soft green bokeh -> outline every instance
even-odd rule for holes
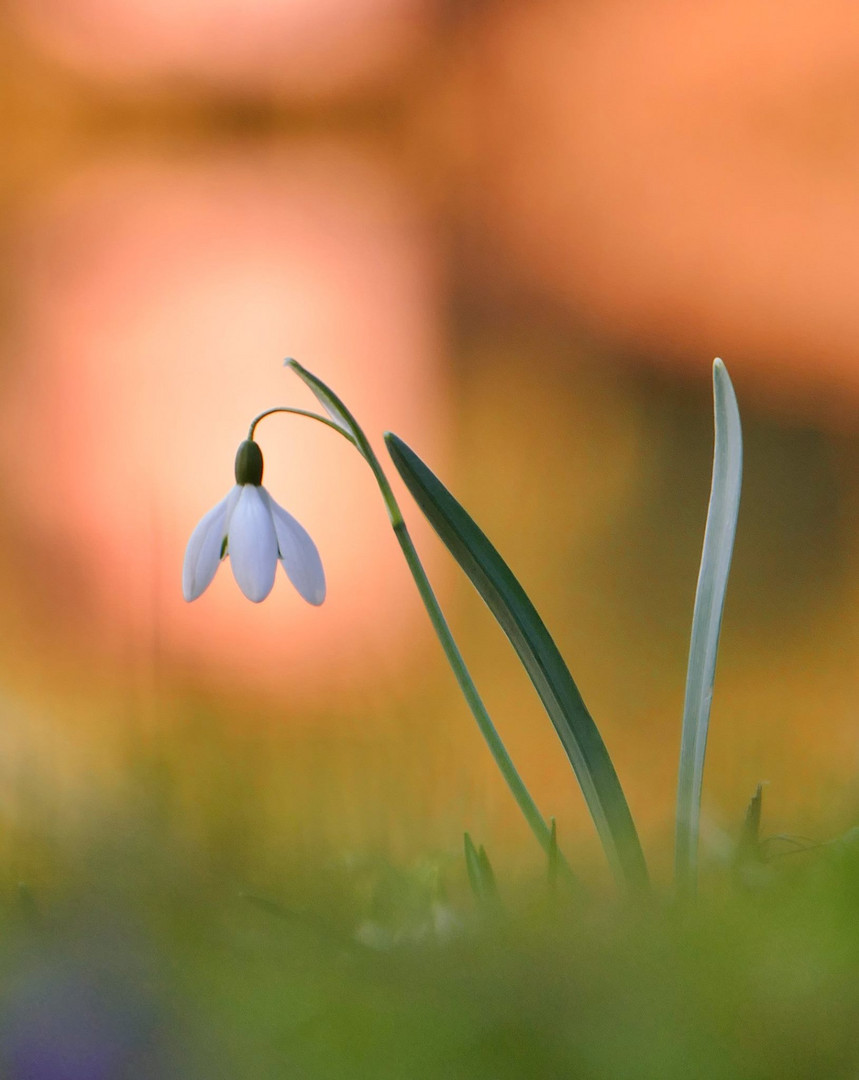
[[[102,806],[101,825],[73,836],[57,824],[40,837],[10,835],[0,880],[1,1045],[10,1078],[19,1076],[8,1055],[45,1054],[55,1039],[68,1071],[40,1075],[97,1075],[71,1071],[78,1056],[108,1047],[116,1063],[108,1077],[346,1078],[501,1080],[526,1077],[781,1078],[854,1075],[859,1063],[857,964],[859,957],[859,854],[854,837],[802,854],[775,855],[771,844],[708,876],[701,904],[680,914],[662,898],[640,908],[603,896],[577,899],[539,874],[516,875],[502,857],[494,861],[500,899],[489,908],[471,895],[461,849],[396,858],[384,849],[346,853],[291,837],[278,860],[264,861],[247,845],[257,826],[253,796],[233,798],[208,814],[208,836],[188,837],[173,812],[170,773],[153,765],[140,776],[135,804]]]

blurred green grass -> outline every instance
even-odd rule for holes
[[[228,787],[216,768],[201,763],[212,786],[206,831],[193,831],[174,789],[182,771],[141,754],[131,785],[111,798],[94,798],[87,820],[69,827],[59,815],[29,811],[6,824],[0,872],[0,1057],[6,1077],[63,1077],[386,1078],[657,1077],[854,1077],[859,1066],[859,919],[859,845],[852,836],[810,851],[736,865],[711,863],[695,910],[678,911],[665,890],[648,905],[633,906],[617,899],[605,881],[590,882],[582,895],[549,887],[544,868],[512,866],[502,851],[491,853],[498,881],[501,906],[482,907],[470,892],[462,850],[431,850],[419,838],[405,857],[399,843],[347,846],[286,829],[274,859],[271,841],[254,846],[255,831],[269,828],[252,788]]]

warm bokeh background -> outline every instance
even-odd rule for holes
[[[342,852],[374,846],[406,859],[426,848],[456,852],[465,827],[513,861],[532,858],[531,843],[459,697],[417,601],[369,474],[344,441],[301,420],[269,419],[260,430],[270,489],[315,535],[329,574],[329,601],[319,610],[304,606],[282,577],[265,605],[246,603],[225,567],[200,601],[185,606],[178,587],[184,543],[197,518],[228,490],[235,448],[253,414],[275,404],[311,404],[280,362],[293,355],[340,391],[375,440],[393,428],[439,471],[512,563],[552,629],[603,731],[655,864],[669,851],[687,639],[709,483],[711,443],[710,362],[724,357],[740,397],[746,437],[746,482],[718,676],[706,787],[707,844],[717,855],[759,779],[766,782],[766,830],[824,837],[853,821],[859,749],[859,10],[848,0],[733,0],[716,6],[673,0],[531,0],[457,5],[438,0],[9,0],[0,20],[0,443],[0,635],[0,807],[8,822],[42,840],[85,828],[133,801],[155,774],[193,847],[232,841],[232,870],[251,877],[297,842]],[[481,689],[531,789],[578,859],[598,858],[590,826],[562,752],[508,646],[443,551],[417,522],[415,531]]]

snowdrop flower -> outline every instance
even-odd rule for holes
[[[193,531],[186,550],[183,569],[183,593],[186,601],[193,601],[201,595],[211,582],[221,561],[229,554],[235,580],[247,598],[257,603],[265,599],[273,587],[278,559],[300,595],[309,603],[317,606],[323,602],[326,590],[324,572],[317,548],[305,529],[273,499],[262,485],[263,459],[258,443],[249,439],[242,442],[237,453],[235,465],[236,484],[225,498],[204,516]]]

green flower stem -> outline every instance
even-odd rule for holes
[[[298,408],[278,407],[263,412],[251,422],[248,439],[253,439],[256,426],[263,418],[275,413],[285,413],[304,416],[316,420],[337,431],[356,447],[370,466],[385,502],[390,521],[431,622],[462,692],[495,761],[525,819],[544,851],[556,858],[569,878],[574,876],[567,860],[553,847],[552,834],[518,772],[497,731],[479,694],[449,627],[415,548],[393,491],[375,453],[354,418],[326,387],[326,391],[336,403],[337,409],[349,423],[351,431],[337,420]]]
[[[333,429],[346,438],[354,447],[356,444],[355,439],[340,425],[328,418],[311,411],[292,407],[276,407],[265,411],[256,416],[249,426],[248,440],[253,441],[255,430],[260,421],[270,415],[277,413],[285,413],[303,416],[317,421]]]
[[[403,519],[393,525],[397,538],[433,626],[463,694],[494,759],[529,826],[547,855],[551,847],[551,832],[513,763],[489,715],[472,679],[441,610],[413,544]]]

